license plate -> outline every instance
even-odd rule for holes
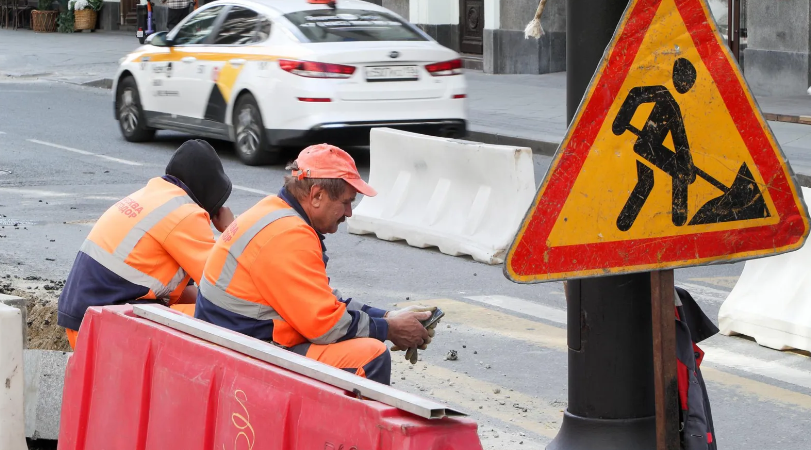
[[[138,30],[136,33],[136,37],[140,38],[144,36],[144,31],[142,30]]]
[[[417,66],[374,66],[366,68],[366,79],[369,81],[389,81],[394,80],[401,81],[418,79],[418,70]]]

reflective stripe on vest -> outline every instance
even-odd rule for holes
[[[106,251],[90,239],[86,239],[80,250],[109,270],[119,276],[134,284],[148,288],[154,293],[157,299],[168,299],[170,295],[186,277],[186,273],[181,266],[166,286],[155,278],[128,265],[125,261],[138,243],[151,229],[176,210],[184,205],[195,203],[188,195],[181,195],[170,199],[165,203],[152,211],[136,223],[114,250],[112,254]]]
[[[299,216],[294,210],[285,208],[274,211],[261,218],[233,243],[228,249],[224,264],[217,280],[213,285],[204,275],[199,289],[205,299],[225,310],[242,316],[262,321],[275,320],[284,320],[272,307],[243,299],[227,293],[228,288],[236,271],[238,264],[237,260],[242,254],[249,243],[260,231],[277,220],[287,217]]]

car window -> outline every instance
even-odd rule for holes
[[[339,8],[339,9],[300,11],[287,14],[283,16],[289,21],[311,42],[381,41],[423,41],[428,40],[409,24],[386,12],[371,11]]]
[[[213,44],[218,45],[243,45],[256,41],[257,30],[262,18],[258,13],[250,9],[238,6],[234,6],[229,11],[221,26],[217,35],[214,40]]]
[[[210,34],[215,23],[218,15],[222,10],[223,6],[216,6],[199,11],[197,14],[189,18],[187,22],[182,25],[173,39],[174,45],[183,45],[202,44]]]
[[[262,16],[260,19],[260,23],[258,28],[253,42],[261,42],[267,40],[270,35],[271,28],[271,24],[270,20],[266,17]]]

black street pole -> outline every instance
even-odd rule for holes
[[[656,434],[651,299],[651,277],[649,273],[571,280],[567,282],[569,366],[569,402],[560,431],[547,450],[652,450],[656,448]],[[567,116],[570,123],[623,13],[629,0],[567,0]]]

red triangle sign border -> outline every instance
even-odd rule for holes
[[[745,81],[733,64],[732,55],[720,39],[705,0],[673,0],[704,64],[711,75],[735,125],[751,155],[780,217],[778,224],[723,231],[703,232],[687,235],[550,247],[547,241],[608,113],[628,74],[662,0],[632,0],[589,86],[587,92],[507,255],[504,272],[513,281],[527,283],[700,265],[715,262],[730,262],[800,249],[808,235],[809,221],[801,192],[790,176],[791,172],[779,147],[749,91]],[[539,211],[540,200],[548,195],[555,198]]]

